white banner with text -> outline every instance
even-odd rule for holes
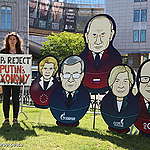
[[[31,68],[32,64],[32,55],[26,54],[0,54],[0,85],[23,85],[30,86],[31,84],[32,72]]]

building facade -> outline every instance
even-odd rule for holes
[[[105,12],[104,11],[104,7],[103,0],[97,1],[99,0],[90,1],[92,0],[76,0],[72,1],[66,0],[59,2],[61,1],[45,0],[29,0],[29,15],[30,19],[29,23],[30,27],[30,33],[36,31],[36,33],[41,31],[40,30],[36,30],[34,29],[39,29],[47,31],[56,31],[60,32],[64,31],[75,32],[83,32],[84,26],[83,24],[86,24],[87,20],[93,16],[97,14]],[[45,34],[50,32],[41,32]]]
[[[124,62],[129,64],[131,66],[136,70],[139,67],[140,63],[149,58],[150,48],[150,23],[149,25],[150,17],[150,1],[146,0],[124,0],[126,1],[118,0],[106,0],[106,13],[110,15],[114,18],[117,25],[117,33],[114,42],[115,47],[119,50],[122,55],[124,59]]]
[[[32,50],[36,52],[40,50],[40,48],[42,45],[41,43],[46,40],[45,36],[49,35],[52,32],[61,32],[65,31],[72,32],[76,32],[83,33],[86,22],[93,16],[97,14],[104,13],[104,5],[103,0],[75,0],[71,1],[67,0],[29,0],[29,24],[30,30],[29,28],[30,40],[30,46]]]
[[[10,32],[16,32],[20,35],[24,42],[24,51],[27,52],[28,52],[29,47],[28,44],[28,32],[29,28],[28,23],[28,0],[0,0],[0,49],[2,48],[3,44],[4,37]]]

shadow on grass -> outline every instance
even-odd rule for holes
[[[147,138],[136,135],[119,134],[115,133],[109,131],[105,132],[104,133],[98,130],[87,130],[82,128],[76,127],[77,128],[65,127],[54,126],[50,127],[41,125],[37,126],[33,126],[33,128],[44,129],[46,131],[58,133],[65,134],[65,135],[76,134],[78,135],[90,137],[103,140],[104,141],[108,141],[121,147],[130,150],[150,150],[149,145],[149,138]]]
[[[26,128],[27,129],[22,128],[20,125],[20,124],[12,126],[2,126],[0,129],[0,136],[6,139],[6,140],[19,141],[23,140],[28,136],[37,136],[36,131],[35,133],[34,129],[30,129],[27,124],[26,124],[23,122],[22,122]]]

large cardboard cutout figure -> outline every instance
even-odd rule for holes
[[[102,100],[101,109],[102,116],[105,121],[108,125],[110,127],[108,127],[111,131],[115,131],[119,133],[125,133],[129,131],[129,127],[134,123],[138,115],[138,103],[136,98],[132,93],[132,88],[134,84],[135,78],[134,73],[129,66],[125,65],[117,65],[119,66],[115,66],[111,71],[108,79],[108,83],[111,89],[104,97]]]
[[[87,111],[89,107],[90,103],[90,97],[88,92],[85,87],[82,86],[82,83],[81,83],[84,76],[84,63],[82,59],[80,57],[76,56],[70,56],[62,62],[60,70],[60,78],[61,82],[60,86],[56,89],[52,95],[50,103],[50,108],[53,115],[57,121],[56,120],[57,125],[68,126],[77,126],[79,123],[79,121],[84,115]]]
[[[116,27],[115,22],[111,16],[104,14],[100,14],[90,19],[85,28],[84,34],[85,44],[85,49],[80,55],[81,57],[84,61],[86,66],[85,75],[84,79],[83,84],[90,89],[90,90],[95,89],[99,91],[99,93],[102,93],[108,90],[107,79],[110,70],[115,66],[121,63],[121,56],[119,52],[114,48],[112,43],[115,36],[116,31]]]
[[[52,56],[48,56],[41,60],[38,67],[39,67],[39,70],[40,76],[33,81],[31,85],[30,90],[31,97],[36,107],[41,108],[48,108],[49,106],[49,101],[52,93],[56,88],[58,84],[58,82],[56,78],[55,79],[55,75],[58,69],[58,64],[57,60],[53,57]]]
[[[150,60],[148,60],[144,62],[140,67],[138,71],[137,78],[137,84],[139,92],[137,95],[139,105],[140,109],[139,117],[138,118],[135,124],[136,127],[140,130],[140,134],[148,136],[150,136]]]

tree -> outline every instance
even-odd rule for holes
[[[81,53],[81,51],[83,51],[85,43],[84,45],[84,43],[83,34],[78,33],[62,32],[60,33],[54,33],[50,34],[47,38],[48,40],[44,42],[43,43],[43,48],[41,49],[41,53],[42,55],[46,55],[50,54],[54,56],[60,60],[58,61],[61,61],[68,56],[73,55],[77,55]]]

